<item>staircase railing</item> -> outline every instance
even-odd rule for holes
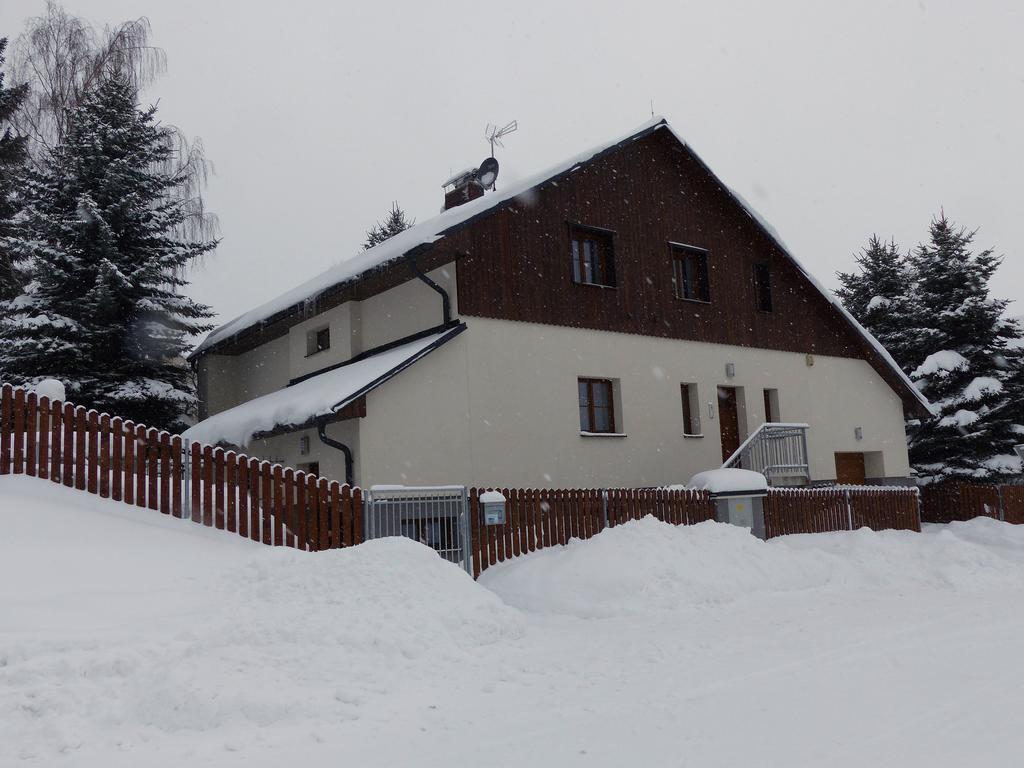
[[[810,425],[794,423],[767,423],[762,425],[743,442],[740,446],[723,464],[723,468],[741,468],[763,473],[770,483],[783,477],[810,482],[807,441],[807,431]]]

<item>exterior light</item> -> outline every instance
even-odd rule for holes
[[[855,438],[859,441],[863,439],[863,428],[859,426],[855,428]]]
[[[730,362],[726,364],[726,374],[727,378],[731,378],[735,377],[736,373],[735,363]]]

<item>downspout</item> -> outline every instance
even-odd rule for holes
[[[449,294],[434,281],[425,274],[419,266],[416,260],[416,256],[414,252],[407,253],[407,259],[411,269],[415,276],[441,295],[443,303],[444,326],[448,326],[451,322],[451,307]]]
[[[348,446],[326,435],[327,420],[322,418],[317,421],[317,433],[321,442],[342,452],[345,458],[345,483],[354,488],[354,459],[352,451]],[[423,272],[417,263],[415,253],[411,252],[407,256],[407,260],[413,274],[432,289],[441,295],[443,304],[443,321],[445,328],[452,323],[450,295],[440,286]]]
[[[352,451],[348,446],[330,437],[326,434],[327,420],[322,418],[317,421],[317,434],[322,443],[338,450],[344,454],[345,462],[345,483],[351,487],[355,487],[354,478],[354,460]]]

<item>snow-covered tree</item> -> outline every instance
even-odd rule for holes
[[[27,173],[25,213],[14,246],[19,256],[33,261],[32,280],[22,293],[0,308],[0,370],[6,380],[25,384],[50,376],[65,382],[70,400],[159,427],[176,428],[197,403],[185,357],[191,336],[207,329],[211,311],[182,295],[188,265],[215,247],[216,241],[190,239],[184,234],[190,208],[177,192],[190,182],[187,169],[168,173],[168,157],[177,147],[172,133],[155,122],[155,108],[140,109],[131,80],[115,74],[100,83],[75,112],[64,140],[42,164]]]
[[[5,241],[11,234],[21,204],[18,189],[22,167],[27,157],[27,139],[13,131],[12,124],[29,93],[25,84],[6,88],[4,68],[7,39],[0,37],[0,300],[12,298],[20,288],[21,282],[18,268]]]
[[[912,435],[910,443],[911,462],[922,478],[932,480],[955,477],[995,480],[1020,472],[1020,463],[1013,453],[1013,445],[1021,441],[1015,433],[1013,409],[1008,401],[1008,388],[1014,377],[1010,347],[1021,334],[1020,326],[1005,317],[1008,302],[990,297],[989,282],[1002,260],[989,249],[974,253],[972,247],[975,232],[956,227],[944,214],[932,222],[929,241],[916,248],[909,257],[915,280],[916,297],[913,321],[919,345],[911,378],[940,411],[934,419],[924,421]]]
[[[415,222],[407,219],[403,210],[398,206],[397,202],[393,202],[391,209],[385,219],[375,225],[366,232],[366,239],[363,246],[364,250],[374,247],[397,234],[411,227]]]
[[[860,271],[853,273],[838,273],[841,287],[835,292],[855,318],[880,341],[904,370],[913,364],[920,339],[916,339],[912,325],[914,293],[913,278],[906,258],[894,241],[884,242],[873,234],[867,245],[855,258]]]

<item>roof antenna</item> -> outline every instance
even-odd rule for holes
[[[494,157],[494,149],[496,144],[498,147],[505,148],[502,139],[509,134],[516,131],[518,128],[517,120],[513,120],[501,128],[496,125],[488,124],[485,130],[485,139],[490,143],[491,153],[491,157]]]
[[[488,123],[485,129],[485,139],[490,143],[491,156],[483,162],[478,170],[478,180],[485,189],[496,189],[495,182],[498,170],[498,165],[494,155],[495,146],[504,148],[503,138],[519,129],[517,121],[513,120],[502,127]]]
[[[653,103],[653,99],[651,99],[650,102],[650,110],[652,119],[655,115]]]

